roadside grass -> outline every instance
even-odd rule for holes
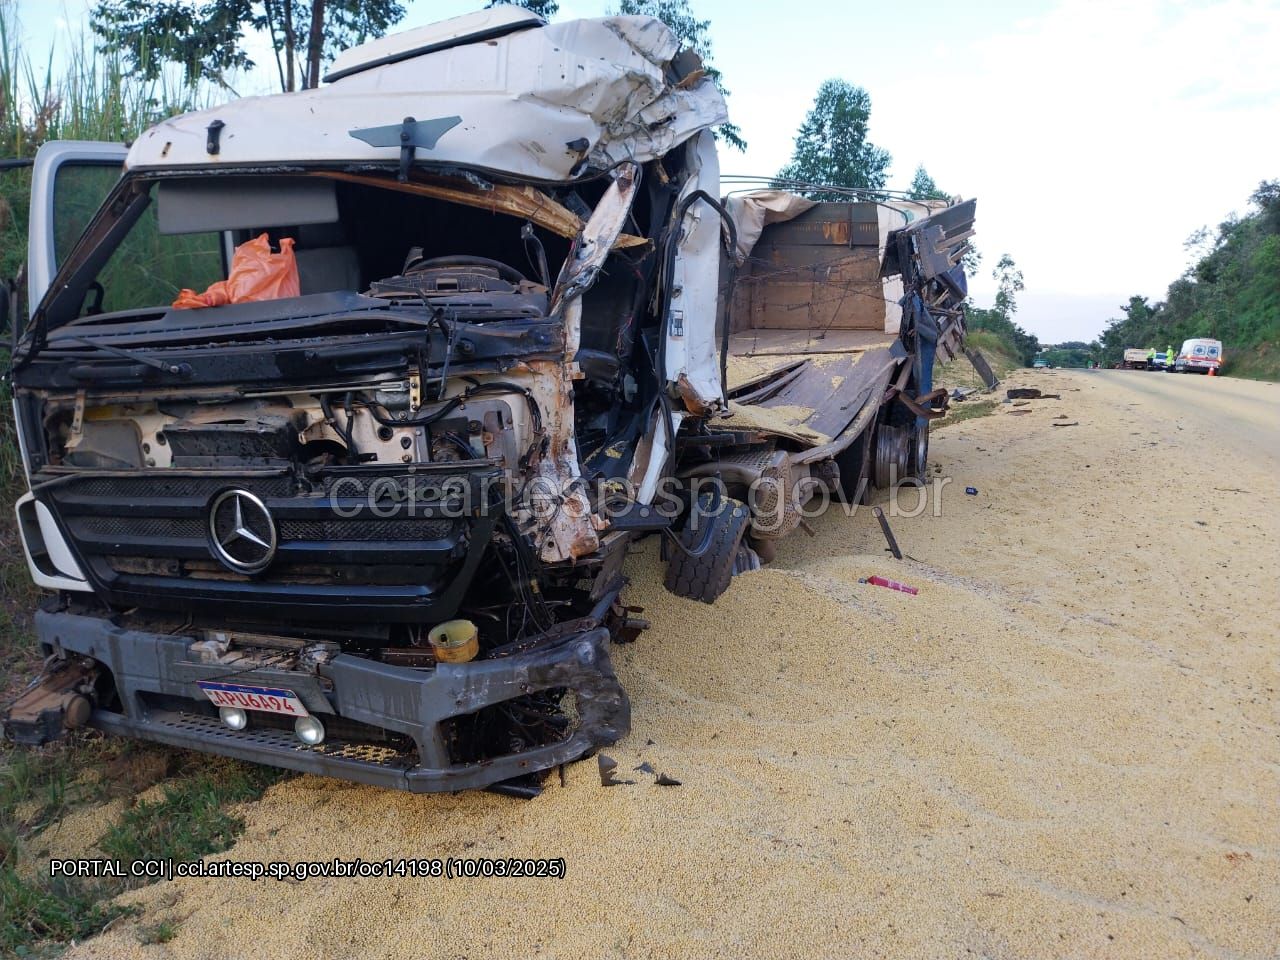
[[[100,801],[98,787],[81,777],[88,764],[85,754],[99,752],[99,745],[86,741],[80,744],[28,750],[9,748],[0,753],[0,956],[41,956],[49,953],[53,945],[92,936],[128,911],[110,904],[111,893],[101,881],[76,878],[32,876],[20,867],[27,854],[27,843],[40,832],[57,823],[78,803]]]
[[[107,856],[129,863],[135,860],[158,859],[189,861],[229,849],[243,829],[245,820],[227,810],[230,805],[258,799],[269,786],[286,776],[281,770],[217,757],[201,757],[198,771],[165,785],[161,799],[143,801],[126,810],[98,843]]]
[[[1227,376],[1269,381],[1280,381],[1280,347],[1273,343],[1261,343],[1245,351],[1225,352],[1227,357],[1223,372]]]
[[[14,431],[11,394],[6,381],[0,388],[0,701],[5,701],[19,693],[24,680],[38,664],[36,647],[30,631],[31,616],[38,599],[38,591],[31,579],[17,532],[13,504],[27,490]],[[7,369],[8,350],[0,348],[0,365]]]
[[[980,349],[998,377],[1003,378],[1016,369],[1022,369],[1026,366],[1017,357],[1010,344],[992,331],[972,331],[966,334],[966,347]]]
[[[934,431],[955,423],[993,413],[999,406],[998,402],[987,398],[983,381],[966,357],[960,354],[948,364],[936,363],[934,371],[934,385],[946,388],[949,392],[955,389],[978,391],[963,402],[952,401],[945,417],[931,424],[930,429]],[[966,346],[981,351],[997,377],[1002,380],[1015,370],[1025,369],[1024,365],[1009,352],[1009,346],[997,335],[988,331],[976,331],[966,334]]]
[[[973,419],[994,413],[1001,406],[998,400],[982,399],[980,400],[970,400],[960,403],[953,402],[948,409],[946,417],[929,425],[932,432],[969,419]]]
[[[127,809],[101,838],[87,837],[84,845],[122,859],[174,856],[189,859],[228,849],[244,826],[241,819],[225,811],[225,805],[255,799],[282,774],[273,770],[86,732],[38,749],[0,744],[0,956],[50,956],[71,941],[85,939],[132,912],[111,901],[132,884],[114,879],[86,880],[44,877],[38,859],[42,834],[81,808],[117,797],[130,797],[164,781],[163,796]],[[127,73],[118,55],[100,51],[91,37],[72,38],[61,72],[52,69],[53,55],[33,57],[23,44],[14,4],[0,0],[0,158],[29,158],[48,140],[71,139],[126,142],[166,116],[211,104],[220,95],[206,87],[191,89],[174,82],[171,71],[152,82]],[[39,655],[30,624],[40,593],[29,578],[11,506],[26,489],[13,420],[8,378],[0,386],[0,705],[12,700],[39,668]],[[18,280],[17,321],[25,317],[23,272],[27,253],[30,168],[0,171],[0,280]],[[138,936],[146,944],[172,940],[177,927],[164,921],[141,929]],[[12,330],[0,327],[0,370],[8,371]]]
[[[138,940],[144,945],[152,945],[168,943],[177,935],[178,926],[174,921],[164,920],[155,924],[142,926],[138,931]]]
[[[113,905],[105,882],[66,877],[31,882],[19,876],[15,869],[0,867],[0,955],[19,957],[55,956],[61,945],[85,939],[99,933],[116,920],[133,913],[132,909]]]
[[[287,775],[284,771],[88,733],[39,749],[7,748],[0,754],[0,956],[46,956],[56,954],[64,944],[89,937],[137,911],[112,902],[122,893],[153,881],[143,878],[56,878],[46,875],[37,855],[42,832],[62,823],[76,808],[142,793],[163,781],[160,797],[139,802],[124,810],[101,837],[83,837],[82,856],[104,856],[127,864],[140,859],[193,860],[229,849],[243,830],[244,819],[227,809],[230,805],[257,800],[270,785]],[[164,921],[138,929],[142,943],[164,943],[176,936],[176,925]]]

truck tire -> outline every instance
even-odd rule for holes
[[[714,504],[714,498],[709,493],[699,497],[700,520],[696,531],[690,523],[676,535],[677,544],[672,548],[665,576],[666,589],[676,595],[711,604],[727,590],[732,577],[735,560],[749,522],[749,511],[741,501],[724,497],[720,502],[720,511],[715,514],[706,513]]]
[[[927,469],[929,438],[929,422],[920,424],[915,413],[902,405],[896,403],[888,412],[880,429],[876,454],[878,458],[874,473],[876,485],[887,489],[894,478],[899,483],[912,480],[923,482],[927,479]]]
[[[848,504],[858,503],[865,504],[869,502],[871,489],[873,485],[872,458],[874,451],[875,422],[873,421],[850,445],[833,458],[838,470],[838,487],[837,492],[842,502]]]
[[[930,423],[926,421],[922,423],[912,423],[912,441],[910,459],[910,467],[911,475],[922,482],[927,482]]]

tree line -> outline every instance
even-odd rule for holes
[[[1251,211],[1242,217],[1232,213],[1214,230],[1200,228],[1185,243],[1194,260],[1181,275],[1169,285],[1165,300],[1153,303],[1145,296],[1134,295],[1121,308],[1122,316],[1110,320],[1100,340],[1104,363],[1118,362],[1125,348],[1178,347],[1187,338],[1204,337],[1221,340],[1228,370],[1275,377],[1280,373],[1280,258],[1280,180],[1263,181],[1250,197]]]

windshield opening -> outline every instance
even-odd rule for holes
[[[411,264],[489,260],[502,282],[539,284],[556,277],[570,249],[570,239],[537,225],[531,238],[524,235],[527,218],[369,183],[302,176],[225,175],[217,177],[172,178],[139,184],[151,201],[85,289],[76,317],[169,308],[184,288],[198,293],[227,278],[236,247],[265,233],[274,252],[285,238],[292,239],[301,295],[344,291],[377,294],[380,282],[400,276]],[[80,166],[60,171],[56,188],[60,203],[69,210],[103,194],[101,178],[113,175],[109,169]],[[70,251],[79,236],[69,230],[58,238],[60,256]],[[54,326],[73,318],[54,318]],[[329,199],[316,201],[317,191]]]

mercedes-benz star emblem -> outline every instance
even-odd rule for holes
[[[231,570],[240,573],[255,573],[269,565],[277,551],[278,535],[274,520],[263,501],[251,492],[231,488],[214,499],[209,509],[210,545],[218,559]]]

